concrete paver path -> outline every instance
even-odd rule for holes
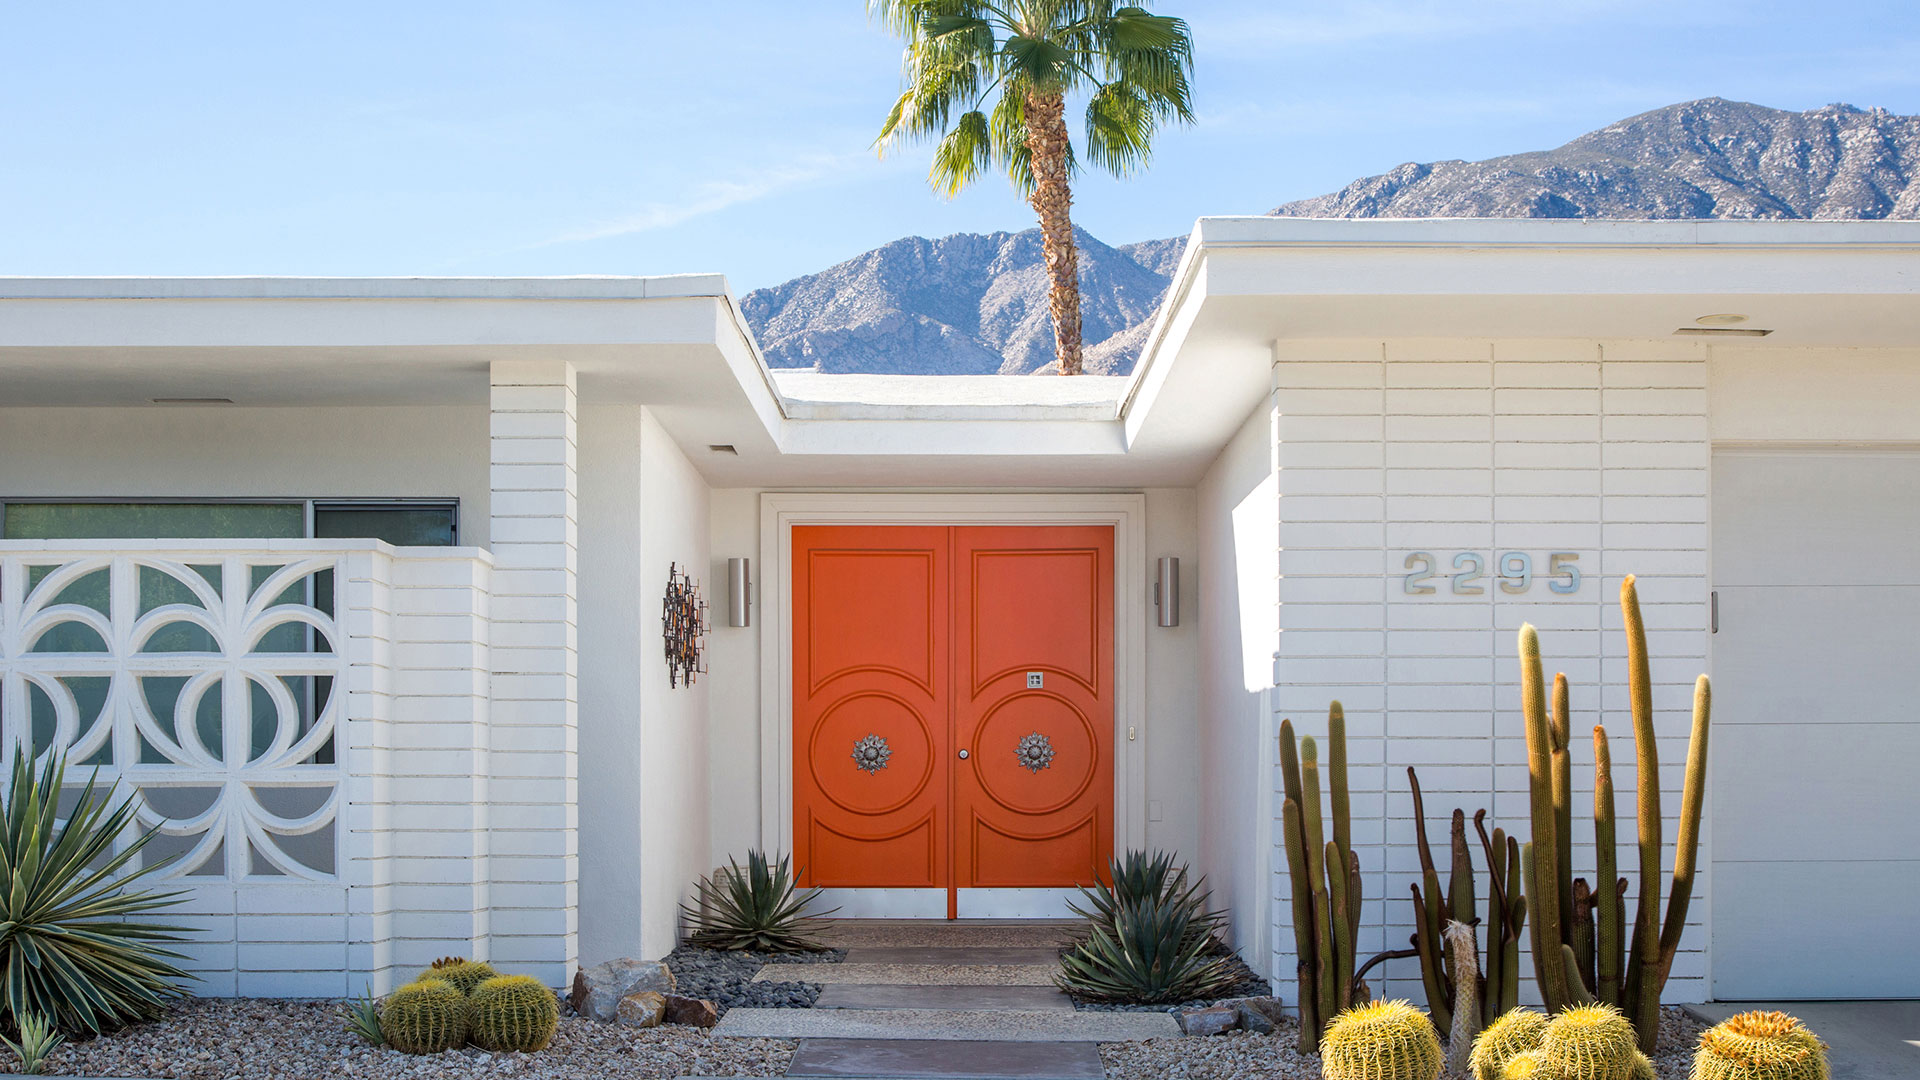
[[[715,1036],[794,1038],[800,1042],[787,1076],[798,1077],[922,1080],[1100,1080],[1105,1076],[1097,1044],[1180,1035],[1178,1024],[1168,1013],[1080,1011],[1053,984],[1059,949],[1073,938],[1077,924],[1044,922],[931,922],[832,920],[819,936],[822,942],[850,950],[843,964],[811,966],[803,978],[825,986],[814,1009],[731,1009],[714,1032]],[[769,966],[757,979],[791,978]]]

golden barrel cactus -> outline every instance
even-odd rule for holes
[[[446,980],[427,978],[398,988],[386,1000],[380,1014],[381,1029],[388,1044],[403,1052],[413,1054],[434,1054],[466,1044],[468,1025],[466,996]]]
[[[1516,1008],[1504,1013],[1479,1034],[1474,1042],[1469,1067],[1474,1080],[1504,1080],[1509,1062],[1520,1054],[1539,1049],[1544,1032],[1550,1022],[1545,1015],[1532,1009]]]
[[[1830,1074],[1825,1045],[1797,1018],[1782,1012],[1753,1011],[1736,1015],[1702,1034],[1691,1073],[1692,1080],[1828,1080]]]
[[[474,1043],[491,1052],[534,1052],[545,1048],[555,1033],[559,1016],[557,999],[553,991],[530,975],[492,977],[477,986],[469,998],[469,1034]]]
[[[485,961],[472,961],[462,958],[448,957],[434,961],[431,967],[422,971],[416,980],[437,979],[448,982],[464,995],[470,995],[480,983],[500,974]]]
[[[1541,1037],[1542,1067],[1546,1075],[1584,1080],[1631,1080],[1638,1046],[1634,1027],[1619,1009],[1604,1003],[1567,1008],[1551,1019]]]
[[[1542,1068],[1542,1056],[1540,1050],[1529,1050],[1516,1055],[1506,1062],[1497,1080],[1549,1080]]]
[[[1442,1051],[1437,1032],[1426,1015],[1406,1001],[1392,1000],[1357,1006],[1336,1015],[1319,1043],[1324,1080],[1437,1080],[1442,1068]]]

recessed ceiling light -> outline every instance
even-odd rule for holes
[[[158,405],[234,405],[233,399],[222,397],[158,397],[150,399],[151,403]]]
[[[1742,314],[1723,313],[1699,316],[1695,321],[1699,326],[1734,326],[1748,321],[1748,316]]]
[[[714,453],[736,455],[738,453],[735,447],[730,444],[710,444],[709,448],[710,452]]]

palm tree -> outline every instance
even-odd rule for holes
[[[1071,222],[1071,179],[1079,168],[1065,118],[1066,98],[1086,92],[1085,156],[1094,164],[1122,178],[1142,168],[1150,156],[1152,138],[1163,122],[1191,123],[1192,43],[1185,21],[1110,0],[869,0],[869,13],[904,40],[904,89],[875,141],[883,153],[899,141],[938,137],[929,179],[936,192],[950,198],[990,167],[1003,168],[1037,213],[1042,232],[1059,374],[1081,373],[1082,348],[1076,249]]]

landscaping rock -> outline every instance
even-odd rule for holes
[[[651,1028],[659,1025],[664,1019],[666,1000],[665,995],[655,991],[642,991],[622,997],[616,1009],[616,1021],[620,1024],[642,1028]]]
[[[1239,1000],[1231,1003],[1238,1013],[1240,1029],[1259,1034],[1273,1034],[1285,1020],[1285,1009],[1279,999],[1274,997],[1252,997]]]
[[[689,998],[674,994],[667,994],[664,1000],[664,1020],[668,1023],[711,1029],[719,1023],[719,1014],[713,1002],[700,999]]]
[[[578,1014],[604,1022],[614,1022],[622,998],[647,990],[669,995],[677,988],[673,974],[664,962],[618,959],[582,969],[576,973],[569,1000]]]
[[[1219,1005],[1180,1013],[1179,1019],[1183,1032],[1190,1036],[1205,1036],[1218,1035],[1239,1028],[1241,1021],[1239,1010],[1233,1005]]]

